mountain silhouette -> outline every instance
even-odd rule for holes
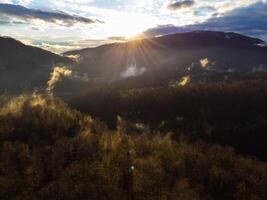
[[[4,37],[0,37],[0,91],[18,92],[24,90],[30,89],[44,85],[48,79],[52,70],[53,66],[60,63],[63,64],[72,64],[72,61],[69,59],[39,48],[25,45],[18,41],[11,38]]]
[[[181,72],[187,70],[193,63],[197,63],[202,59],[207,58],[211,69],[218,71],[229,71],[246,72],[259,69],[265,69],[267,66],[267,49],[262,40],[230,32],[230,33],[210,31],[193,31],[195,32],[182,33],[152,38],[140,39],[123,43],[109,44],[94,48],[88,48],[80,50],[67,52],[63,55],[80,55],[80,61],[77,68],[88,73],[89,76],[96,77],[103,77],[109,79],[117,79],[129,66],[133,59],[137,69],[145,68],[148,73],[166,73]]]
[[[62,56],[50,52],[39,48],[25,45],[18,41],[11,38],[0,37],[0,92],[18,93],[18,92],[31,90],[35,88],[45,87],[54,66],[58,64],[72,66],[76,81],[68,80],[66,84],[61,86],[61,90],[65,92],[83,90],[88,88],[88,84],[92,85],[98,81],[123,85],[128,88],[139,86],[139,87],[159,85],[177,79],[182,76],[192,73],[197,74],[196,79],[201,79],[206,72],[234,72],[243,73],[259,71],[265,71],[267,68],[267,48],[262,40],[245,36],[235,33],[229,33],[209,31],[196,31],[194,32],[183,33],[143,39],[139,39],[123,43],[108,44],[93,48],[89,48],[67,52]],[[75,55],[79,58],[77,63],[65,56]],[[200,65],[201,59],[205,61],[205,70]]]

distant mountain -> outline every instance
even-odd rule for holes
[[[66,52],[65,56],[75,56],[77,63],[64,56],[57,55],[39,48],[27,46],[20,42],[13,39],[0,37],[0,94],[7,90],[10,93],[17,93],[38,87],[45,86],[53,67],[58,64],[73,66],[73,73],[71,77],[63,80],[60,84],[57,84],[56,91],[63,94],[73,95],[77,93],[85,93],[91,89],[108,86],[114,89],[129,89],[137,87],[142,87],[161,86],[170,82],[179,80],[181,77],[190,75],[191,82],[195,81],[212,80],[224,80],[225,77],[229,78],[228,73],[237,72],[239,77],[248,72],[267,71],[267,48],[264,42],[258,39],[249,37],[234,33],[230,33],[207,31],[196,31],[194,32],[184,33],[144,39],[140,39],[123,43],[108,44],[94,48],[88,48],[74,51]],[[221,73],[219,76],[215,73]]]
[[[33,88],[38,87],[45,84],[49,77],[53,66],[59,63],[66,64],[72,64],[72,61],[70,59],[57,55],[45,50],[38,48],[30,46],[25,45],[18,41],[11,38],[4,37],[0,37],[0,92],[6,91],[11,92],[18,92]]]
[[[158,77],[158,75],[168,75],[172,76],[176,73],[184,73],[193,65],[197,63],[202,59],[207,58],[208,63],[206,69],[215,71],[242,72],[254,71],[267,69],[267,48],[262,40],[245,36],[235,33],[229,33],[209,31],[194,31],[196,32],[182,33],[152,38],[136,40],[123,43],[110,44],[94,48],[90,48],[74,51],[66,52],[65,55],[77,55],[81,58],[77,69],[87,73],[91,77],[97,77],[111,80],[115,80],[122,77],[139,76],[144,74],[151,75],[150,77]],[[129,76],[126,75],[129,71]]]

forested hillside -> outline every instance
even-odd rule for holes
[[[104,123],[69,108],[61,101],[38,94],[31,94],[14,97],[1,97],[0,126],[0,199],[63,199],[67,200],[80,199],[179,199],[219,199],[267,199],[267,164],[236,154],[233,149],[221,146],[200,140],[191,141],[186,135],[181,134],[178,140],[173,140],[171,134],[164,134],[159,131],[153,133],[140,125],[139,132],[132,132],[129,123],[119,117],[115,130],[109,130]]]
[[[89,113],[93,116],[105,121],[111,129],[116,127],[117,116],[121,116],[133,123],[144,123],[151,131],[160,129],[163,133],[172,132],[174,138],[179,138],[182,133],[184,133],[193,140],[200,139],[234,147],[240,153],[247,155],[251,155],[263,160],[267,161],[266,147],[265,143],[266,139],[267,117],[267,108],[266,104],[267,96],[267,83],[265,79],[259,79],[257,80],[229,81],[214,83],[203,83],[191,84],[184,86],[176,86],[136,88],[129,90],[113,90],[110,88],[97,89],[83,96],[67,100],[70,105],[83,112]]]

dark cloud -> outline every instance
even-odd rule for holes
[[[78,22],[88,24],[96,23],[97,22],[102,22],[98,20],[93,20],[88,18],[72,15],[62,12],[51,12],[33,9],[30,9],[22,6],[10,4],[6,4],[0,3],[0,20],[5,19],[4,21],[8,20],[6,19],[12,20],[12,18],[15,18],[24,21],[28,21],[33,19],[37,19],[56,24],[59,23],[65,26],[71,26]]]
[[[0,25],[6,25],[11,24],[9,22],[2,20],[0,20]]]
[[[185,26],[175,26],[170,24],[168,25],[155,27],[144,32],[144,35],[149,36],[154,36],[170,34],[182,32],[185,32],[199,30],[212,30],[229,32],[235,32],[251,36],[260,38],[267,41],[267,3],[260,2],[244,8],[240,8],[227,13],[223,16],[217,17],[214,14],[214,17],[203,23]]]
[[[142,35],[149,37],[159,36],[163,35],[172,34],[180,32],[184,32],[186,31],[183,27],[179,27],[175,26],[172,24],[168,24],[164,25],[160,25],[156,27],[146,30]]]
[[[126,41],[126,38],[124,37],[118,36],[115,36],[107,38],[108,40],[121,41]]]
[[[172,3],[168,5],[167,6],[168,9],[171,10],[178,10],[178,9],[190,7],[194,5],[195,3],[195,1],[191,0],[182,0],[184,1],[180,1]]]

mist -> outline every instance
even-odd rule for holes
[[[64,77],[70,77],[72,75],[72,71],[66,67],[62,67],[58,66],[57,67],[56,66],[51,74],[49,81],[47,83],[47,89],[48,93],[50,93],[51,94],[54,89],[57,82],[61,81],[61,77],[63,76]]]
[[[144,74],[147,70],[145,67],[138,68],[137,63],[136,65],[136,61],[134,58],[133,61],[127,64],[127,69],[124,71],[120,73],[120,77],[124,79],[127,78],[131,77],[140,76]]]

